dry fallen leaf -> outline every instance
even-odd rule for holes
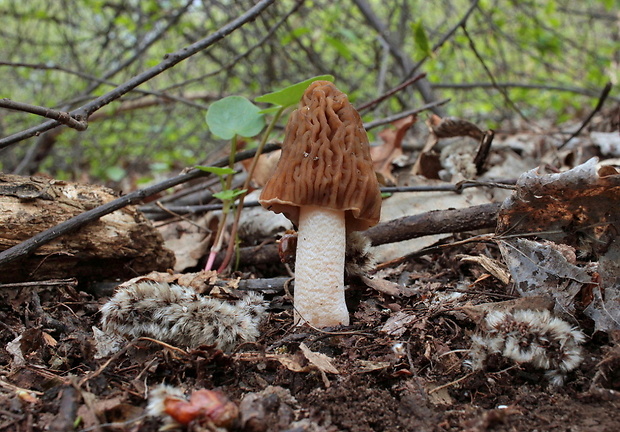
[[[556,299],[556,309],[570,313],[575,310],[574,297],[586,289],[591,290],[591,301],[583,311],[594,320],[596,329],[607,332],[620,329],[620,264],[620,239],[620,220],[616,217],[620,206],[620,173],[615,168],[607,166],[599,167],[597,158],[593,158],[569,171],[557,174],[539,175],[535,169],[525,173],[518,179],[516,191],[504,203],[498,217],[497,234],[510,233],[511,238],[499,239],[500,249],[509,268],[518,291],[523,295],[548,295]],[[545,240],[537,241],[514,236],[518,234],[534,235]],[[592,257],[590,262],[579,263],[576,256]]]
[[[417,120],[416,116],[412,115],[391,123],[396,129],[387,128],[382,131],[377,135],[383,140],[383,144],[375,147],[371,147],[371,155],[375,171],[393,184],[396,184],[396,180],[392,173],[392,164],[403,155],[402,148],[402,141],[407,131]]]
[[[255,167],[252,178],[253,182],[260,188],[263,187],[275,171],[275,168],[280,158],[281,152],[280,150],[261,155]],[[247,172],[250,169],[253,159],[248,159],[241,162]]]
[[[302,352],[308,361],[314,366],[321,371],[334,374],[339,374],[339,372],[331,362],[333,359],[326,355],[321,353],[311,351],[304,343],[300,343],[300,348]]]
[[[389,335],[392,336],[398,337],[403,335],[407,329],[407,325],[411,323],[416,320],[416,316],[403,312],[398,312],[390,317],[383,326],[380,331]]]

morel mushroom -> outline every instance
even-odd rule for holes
[[[287,126],[281,156],[274,175],[264,187],[259,200],[262,206],[277,213],[282,213],[298,227],[298,240],[295,271],[295,323],[307,322],[317,328],[349,324],[349,316],[344,297],[344,263],[347,232],[364,230],[376,224],[380,218],[381,197],[369,150],[369,142],[360,117],[345,95],[330,82],[316,81],[310,85],[304,94],[297,110],[292,113]]]

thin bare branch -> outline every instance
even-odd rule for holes
[[[561,85],[539,84],[529,83],[507,82],[486,83],[484,82],[476,82],[472,83],[432,83],[433,87],[439,89],[444,89],[467,90],[475,88],[480,88],[484,89],[491,88],[516,88],[538,90],[543,90],[563,92],[578,94],[593,97],[598,97],[600,96],[599,92],[592,90],[576,87],[570,87]],[[620,98],[609,95],[609,99],[620,103]]]
[[[369,130],[382,125],[388,124],[395,121],[403,118],[413,114],[417,114],[424,111],[443,105],[450,101],[450,98],[445,99],[430,103],[414,109],[404,111],[400,113],[381,119],[375,120],[370,122],[364,123],[364,129]]]
[[[254,19],[276,0],[261,0],[245,13],[210,35],[192,44],[165,56],[164,60],[157,65],[134,77],[118,87],[69,113],[74,119],[85,120],[93,113],[102,107],[119,98],[133,89],[174,66],[182,61],[203,50],[226,37],[231,33]],[[33,127],[0,140],[0,149],[5,148],[13,144],[59,126],[60,122],[53,120]]]
[[[87,121],[80,121],[72,117],[70,113],[56,110],[49,108],[19,102],[6,98],[2,98],[0,101],[0,107],[3,108],[30,113],[58,121],[60,123],[79,131],[83,131],[87,129],[88,125]]]
[[[410,78],[408,76],[414,66],[411,60],[401,49],[396,41],[391,35],[385,23],[381,21],[374,12],[372,7],[367,0],[354,0],[354,2],[371,27],[374,28],[385,41],[391,53],[396,59],[402,70],[405,77],[404,81]],[[424,101],[428,103],[436,101],[436,97],[433,94],[432,88],[426,79],[420,79],[415,82],[416,87],[420,93]],[[443,111],[438,109],[438,105],[432,107],[433,111],[438,115],[443,117]]]
[[[532,123],[519,108],[510,98],[505,88],[499,87],[496,84],[497,82],[493,74],[488,67],[477,49],[474,41],[469,34],[467,30],[465,24],[462,27],[464,34],[468,40],[470,48],[480,63],[489,78],[494,85],[494,88],[498,90],[503,97],[507,105],[511,107],[524,121],[531,124]]]
[[[583,122],[580,127],[563,142],[558,148],[561,149],[567,144],[574,138],[580,134],[581,132],[587,125],[598,111],[600,111],[612,88],[612,83],[608,81],[602,91],[597,104],[590,114]]]
[[[479,0],[473,0],[469,8],[460,20],[447,32],[442,36],[438,42],[434,44],[431,50],[434,53],[440,48],[449,40],[450,40],[455,33],[458,29],[466,24],[470,16],[473,12],[478,6]],[[411,77],[421,66],[429,57],[428,54],[420,60],[408,71],[407,78]]]
[[[426,77],[426,73],[422,73],[414,77],[387,91],[377,98],[373,100],[368,102],[357,108],[358,111],[362,111],[369,108],[374,106],[380,103],[384,100],[392,96],[396,93],[402,90],[408,86]]]

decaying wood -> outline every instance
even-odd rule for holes
[[[106,215],[93,222],[38,248],[35,253],[25,258],[0,266],[0,282],[13,282],[67,277],[107,279],[132,276],[154,270],[166,270],[174,265],[174,256],[172,252],[164,248],[162,237],[134,207],[126,207]],[[104,187],[64,182],[40,177],[28,177],[0,174],[0,250],[6,250],[32,237],[88,210],[112,201],[116,198],[111,190]]]
[[[208,173],[199,169],[193,169],[142,189],[137,190],[120,197],[92,207],[66,220],[58,225],[55,225],[0,253],[0,270],[4,269],[6,264],[25,257],[31,254],[43,245],[48,243],[63,235],[74,231],[83,226],[99,219],[126,206],[138,203],[148,197],[178,185],[197,178],[210,175]],[[235,162],[254,156],[256,150],[252,149],[236,153]],[[226,166],[229,162],[227,157],[215,162],[210,166]],[[273,151],[280,146],[273,144],[267,144],[262,153]],[[22,194],[27,192],[21,191]]]

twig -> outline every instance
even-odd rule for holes
[[[245,13],[210,35],[173,53],[167,54],[159,64],[132,78],[111,91],[68,113],[77,120],[87,120],[90,115],[102,107],[119,98],[130,91],[186,59],[219,41],[247,23],[253,20],[276,0],[261,0]],[[13,144],[59,126],[60,122],[53,120],[17,133],[0,140],[0,150]]]
[[[149,206],[139,207],[139,210],[146,215],[160,215],[164,213],[173,215],[177,217],[181,217],[181,215],[188,214],[204,213],[210,211],[222,210],[224,204],[220,203],[202,205],[170,206],[165,206],[158,202],[157,207]],[[243,207],[256,207],[261,205],[258,201],[253,201],[249,202],[245,202]],[[153,216],[149,216],[150,219]]]
[[[469,90],[475,88],[480,88],[484,89],[489,88],[504,88],[508,89],[512,88],[538,90],[543,90],[563,92],[578,94],[593,97],[599,97],[599,93],[591,90],[575,87],[571,87],[560,85],[552,85],[510,82],[499,82],[493,83],[475,82],[473,83],[432,83],[433,87],[439,89]],[[618,97],[610,96],[609,99],[620,102],[620,98]]]
[[[494,138],[495,133],[492,129],[485,132],[480,144],[478,151],[474,159],[474,164],[476,167],[476,171],[477,175],[481,175],[483,173],[484,165],[488,157],[489,152]]]
[[[496,187],[504,189],[515,189],[516,180],[486,181],[480,181],[466,180],[455,184],[439,185],[404,186],[388,187],[383,187],[380,189],[382,193],[416,192],[447,191],[460,192],[464,189],[475,187]]]
[[[88,122],[78,120],[72,117],[70,113],[56,110],[49,108],[19,102],[6,98],[2,98],[0,101],[0,107],[13,110],[27,112],[58,121],[60,123],[82,132],[88,128]]]
[[[597,112],[600,111],[612,88],[612,83],[608,81],[601,93],[596,106],[587,118],[583,122],[579,129],[569,136],[557,149],[562,149],[566,145],[574,138],[580,134],[583,129],[587,126]]]
[[[366,109],[374,106],[380,103],[386,99],[410,85],[421,79],[426,77],[426,73],[422,73],[412,78],[407,80],[399,85],[387,91],[377,98],[364,104],[357,108],[358,111],[362,111]]]
[[[67,279],[55,279],[43,281],[24,282],[14,283],[0,284],[0,289],[9,288],[33,287],[48,286],[64,286],[69,285],[75,287],[79,284],[76,278],[69,278]]]
[[[429,103],[418,108],[407,110],[397,114],[381,119],[375,120],[370,122],[364,123],[364,129],[369,130],[382,125],[391,123],[402,118],[407,117],[410,115],[419,113],[427,110],[432,109],[445,104],[451,100],[448,98],[442,100]]]
[[[459,209],[436,210],[393,220],[368,229],[364,234],[370,239],[373,245],[393,243],[433,234],[459,232],[496,227],[497,213],[500,207],[501,203],[491,203]]]
[[[505,88],[497,86],[497,82],[493,74],[488,67],[486,63],[482,57],[479,53],[473,40],[469,34],[466,28],[465,24],[461,25],[464,34],[468,40],[470,48],[480,63],[489,78],[493,84],[494,88],[500,92],[504,99],[507,105],[511,107],[526,123],[530,124],[532,123],[510,98]]]
[[[270,39],[273,35],[288,19],[292,15],[302,6],[305,0],[296,0],[296,4],[275,24],[271,27],[264,37],[260,39],[257,43],[250,47],[244,52],[238,55],[226,64],[222,66],[217,70],[170,86],[164,89],[163,91],[168,91],[176,88],[183,87],[196,82],[202,82],[207,78],[217,75],[224,71],[230,70],[234,66],[241,60],[248,56],[257,48],[263,45],[266,41]]]
[[[410,58],[401,49],[398,43],[391,35],[387,26],[374,12],[371,4],[366,0],[354,0],[355,4],[366,20],[369,24],[386,42],[390,52],[397,62],[402,70],[404,81],[410,78],[413,73],[414,66]],[[415,84],[417,89],[425,102],[429,104],[436,100],[431,87],[426,79],[420,79]],[[435,113],[441,117],[444,117],[443,111],[437,108],[441,105],[436,105],[431,107]]]
[[[459,383],[460,382],[474,375],[474,372],[471,372],[458,379],[440,386],[434,388],[429,391],[428,392],[429,395],[443,389]]]
[[[100,206],[96,207],[37,234],[29,239],[0,253],[0,266],[7,263],[30,254],[43,245],[55,239],[103,216],[126,206],[137,203],[150,196],[172,187],[196,178],[211,174],[198,169],[192,169],[187,172],[140,190],[135,191]],[[256,151],[253,149],[237,153],[235,162],[253,157]],[[228,165],[228,156],[216,162],[212,165],[222,167]],[[265,147],[264,153],[276,150],[279,146],[270,144]]]
[[[516,179],[500,179],[492,181],[482,181],[466,180],[455,184],[439,185],[431,185],[409,186],[385,187],[380,188],[381,193],[425,192],[447,191],[459,193],[465,189],[477,187],[491,187],[511,190],[515,189]],[[224,207],[222,203],[198,205],[179,205],[163,206],[159,200],[155,206],[149,205],[137,208],[151,219],[161,215],[172,215],[178,217],[187,214],[194,214],[220,210]],[[258,201],[244,202],[244,207],[257,207],[261,205]]]

